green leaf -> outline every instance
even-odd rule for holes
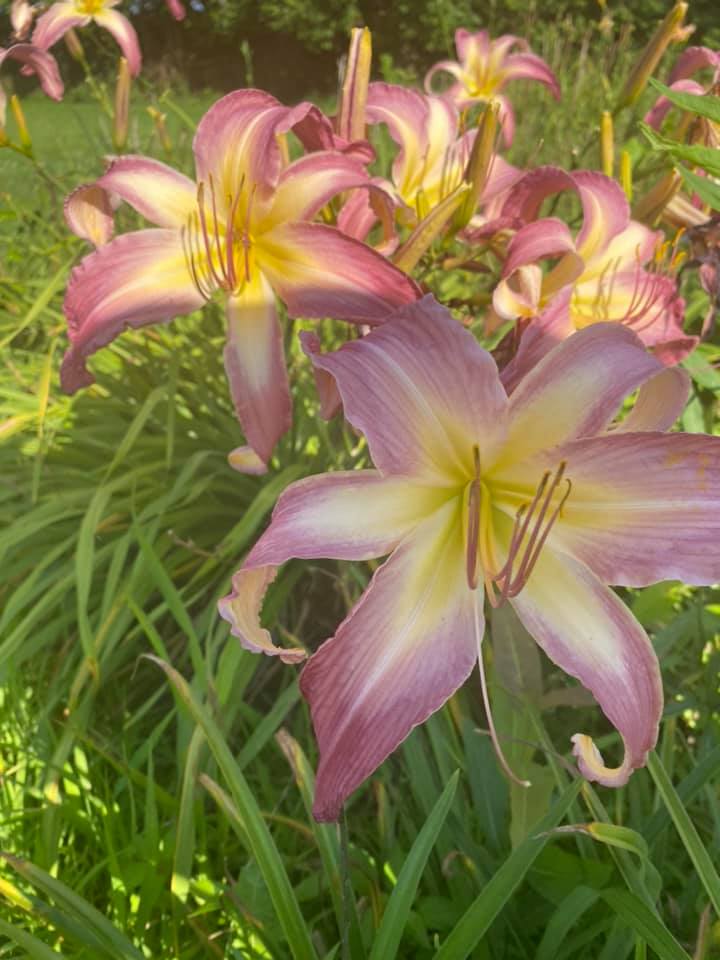
[[[688,163],[694,166],[701,167],[713,176],[720,176],[720,150],[697,144],[687,144],[672,140],[659,134],[646,124],[641,124],[642,132],[656,150],[669,153],[674,159]]]
[[[662,960],[690,960],[689,956],[683,949],[657,915],[653,913],[643,901],[631,892],[623,890],[611,889],[602,891],[601,896],[622,920],[626,923],[644,940],[649,944]]]
[[[414,842],[399,874],[397,883],[391,895],[386,907],[370,953],[370,960],[392,960],[396,955],[425,866],[449,811],[455,795],[458,779],[457,770],[450,779]]]
[[[681,175],[685,183],[686,187],[699,196],[703,203],[707,204],[714,210],[720,210],[720,185],[707,178],[701,176],[688,170],[682,166],[678,166],[678,171]]]
[[[580,790],[583,781],[577,779],[563,792],[546,816],[538,823],[536,828],[508,857],[456,925],[435,955],[435,960],[462,960],[470,956],[498,914],[507,903],[548,840],[548,832],[558,825],[569,809]]]
[[[675,105],[687,111],[714,121],[720,124],[720,98],[711,94],[699,95],[673,90],[651,77],[650,84]]]
[[[701,881],[718,915],[720,915],[720,878],[706,848],[702,842],[693,823],[664,768],[658,754],[654,751],[649,754],[647,765],[651,775]]]
[[[244,830],[249,848],[261,871],[292,954],[298,960],[317,960],[317,956],[280,854],[274,842],[255,799],[219,728],[204,706],[200,704],[184,679],[173,667],[156,657],[147,656],[165,672],[181,701],[197,724],[202,728],[215,759],[227,783]]]
[[[24,950],[32,960],[57,960],[57,958],[67,956],[58,950],[52,948],[25,931],[1,920],[0,921],[0,933],[9,939],[13,941]]]
[[[594,905],[600,895],[598,891],[583,886],[579,886],[569,894],[557,908],[550,918],[548,922],[537,952],[535,960],[556,960],[560,952],[561,947],[569,932],[587,910]]]

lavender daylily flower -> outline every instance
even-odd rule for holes
[[[293,557],[365,560],[390,554],[336,633],[308,660],[299,683],[310,705],[320,750],[314,811],[318,820],[334,820],[346,799],[418,724],[439,708],[466,679],[478,661],[484,628],[483,605],[510,602],[524,625],[552,660],[590,689],[624,742],[625,755],[618,767],[608,768],[588,736],[574,735],[574,751],[584,776],[611,786],[623,785],[655,745],[662,708],[662,689],[657,659],[646,633],[608,584],[640,587],[668,577],[703,585],[720,579],[720,438],[666,432],[685,404],[689,382],[683,370],[662,367],[629,329],[618,324],[598,324],[573,335],[545,356],[508,398],[492,358],[449,313],[429,298],[399,310],[387,324],[329,354],[314,354],[314,364],[336,379],[347,419],[365,435],[376,469],[320,474],[292,484],[280,497],[269,526],[233,579],[233,592],[221,601],[220,612],[245,647],[299,662],[305,651],[278,648],[257,620],[263,594],[278,565]],[[635,410],[618,425],[612,421],[625,396],[641,387]]]
[[[288,163],[279,138],[317,108],[305,103],[290,109],[260,90],[239,90],[219,100],[201,120],[194,142],[197,183],[151,157],[126,156],[115,159],[94,186],[127,202],[157,227],[121,235],[112,240],[111,210],[85,189],[70,196],[65,214],[72,229],[102,245],[73,271],[64,302],[71,344],[60,374],[64,389],[71,393],[93,381],[86,367],[86,358],[112,340],[127,327],[167,321],[197,309],[219,291],[225,299],[228,328],[225,363],[235,408],[249,444],[233,453],[231,462],[237,469],[263,473],[276,441],[290,426],[291,404],[276,305],[277,294],[292,316],[339,318],[367,324],[381,323],[392,310],[420,295],[415,283],[376,252],[329,225],[310,222],[332,197],[368,181],[363,163],[353,156],[321,151]]]

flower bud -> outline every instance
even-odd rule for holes
[[[457,231],[467,225],[474,214],[487,181],[495,154],[498,129],[499,105],[497,102],[488,104],[481,116],[464,179],[470,189],[455,216],[453,225]]]
[[[171,154],[173,149],[173,143],[167,131],[165,122],[166,118],[166,114],[162,113],[152,106],[147,106],[147,112],[153,121],[156,133],[163,149],[166,154]]]
[[[634,104],[645,88],[649,79],[652,75],[669,44],[683,38],[687,32],[687,27],[683,28],[682,23],[687,11],[687,2],[678,2],[668,13],[653,34],[627,79],[618,99],[617,109]]]
[[[64,35],[64,40],[67,48],[71,56],[78,62],[85,62],[85,58],[84,49],[77,33],[74,28],[70,28]]]
[[[12,0],[10,8],[10,20],[15,40],[20,41],[24,40],[30,32],[34,15],[33,7],[25,0]]]
[[[32,141],[21,105],[17,95],[13,94],[10,98],[10,106],[18,131],[20,142],[24,151],[30,155],[32,152]]]
[[[677,193],[682,185],[682,176],[673,170],[667,173],[645,194],[637,201],[632,210],[633,218],[651,226],[655,224],[664,211],[666,207]]]
[[[630,154],[627,150],[623,149],[620,156],[620,179],[621,185],[629,202],[632,202],[632,171],[631,158]]]
[[[351,38],[338,109],[337,134],[349,142],[365,138],[365,116],[372,55],[372,42],[370,30],[366,27],[352,29]]]
[[[613,177],[614,165],[614,135],[612,115],[609,111],[603,111],[601,116],[600,127],[600,141],[601,163],[602,172],[609,177]]]
[[[127,58],[121,57],[119,63],[115,93],[114,112],[112,132],[112,138],[114,149],[119,152],[123,150],[127,142],[129,122],[129,106],[131,83],[131,78]]]

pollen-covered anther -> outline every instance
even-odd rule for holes
[[[499,571],[490,577],[488,583],[488,599],[493,607],[498,607],[508,599],[517,596],[528,582],[549,534],[571,493],[572,481],[565,477],[566,461],[561,461],[554,474],[548,471],[544,473],[531,502],[520,507],[516,514],[506,562]],[[563,484],[566,489],[559,493]],[[555,506],[550,510],[555,499]]]

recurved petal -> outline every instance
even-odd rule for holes
[[[552,166],[543,166],[533,170],[520,179],[513,187],[502,209],[501,216],[515,218],[528,222],[536,219],[544,200],[555,193],[565,190],[576,190],[576,186],[572,176],[560,168]]]
[[[617,323],[597,323],[574,334],[560,343],[531,369],[512,393],[509,411],[509,437],[502,453],[502,467],[518,462],[538,451],[585,436],[592,436],[603,431],[615,416],[624,397],[662,369],[661,364],[647,353],[638,337],[627,328]]]
[[[527,224],[518,230],[510,242],[501,276],[505,279],[519,267],[549,257],[556,257],[575,250],[575,243],[568,227],[563,221],[553,217],[549,217]]]
[[[255,545],[244,563],[246,568],[281,564],[292,558],[310,559],[321,558],[364,560],[387,555],[427,517],[448,501],[449,492],[405,478],[384,477],[376,470],[357,470],[322,474],[295,482],[282,493],[274,509],[271,524]]]
[[[87,357],[109,343],[126,328],[167,321],[181,314],[189,313],[203,305],[204,300],[193,285],[178,231],[151,229],[122,235],[84,258],[71,274],[64,305],[71,345],[63,360],[61,378],[63,389],[70,394],[94,381],[85,364]]]
[[[64,201],[64,216],[70,230],[77,236],[88,241],[96,247],[104,246],[112,237],[114,229],[113,211],[107,193],[100,187],[95,184],[87,184],[77,187]]]
[[[367,183],[369,176],[362,161],[348,154],[326,151],[312,153],[298,159],[285,169],[280,176],[265,223],[258,223],[257,232],[262,232],[275,224],[311,219],[333,197],[342,192]]]
[[[502,64],[502,72],[506,80],[519,79],[533,79],[543,84],[549,88],[555,98],[559,100],[561,96],[560,87],[557,78],[546,62],[536,55],[531,53],[516,53],[507,57]]]
[[[551,535],[554,546],[581,559],[604,582],[626,586],[643,586],[665,579],[678,579],[691,584],[710,584],[720,580],[720,438],[697,434],[646,432],[633,433],[617,432],[564,444],[548,457],[555,465],[561,458],[567,461],[565,474],[572,483],[571,492]]]
[[[241,569],[233,576],[231,593],[220,600],[218,604],[218,612],[231,626],[231,633],[240,640],[241,646],[253,653],[262,653],[272,656],[278,656],[283,662],[291,664],[300,662],[307,656],[303,648],[282,648],[274,644],[268,630],[260,626],[260,612],[267,589],[277,574],[277,567],[260,567],[253,569]]]
[[[342,407],[342,402],[334,376],[314,364],[314,372],[316,388],[320,402],[320,414],[323,419],[329,420],[337,414]],[[311,359],[322,352],[320,340],[317,335],[309,331],[301,331],[299,335],[302,348],[307,357]]]
[[[687,402],[691,383],[690,378],[686,371],[676,366],[671,366],[661,371],[642,385],[635,403],[629,414],[613,428],[615,433],[627,433],[643,431],[668,431],[682,413]]]
[[[624,192],[618,183],[605,175],[592,171],[580,171],[571,175],[578,190],[583,210],[583,225],[576,239],[577,253],[587,261],[602,254],[607,249],[614,238],[628,227],[630,220],[630,208]]]
[[[329,372],[337,382],[347,419],[366,436],[374,463],[383,473],[427,478],[427,482],[450,487],[473,473],[473,445],[478,445],[482,464],[491,459],[504,434],[507,400],[493,360],[466,329],[429,295],[418,302],[395,312],[386,324],[371,331],[368,336],[346,343],[338,352],[313,356],[314,365]]]
[[[134,28],[130,22],[124,15],[113,9],[104,9],[92,15],[95,22],[110,32],[115,39],[128,63],[131,74],[136,77],[140,72],[142,64],[142,59],[138,37]]]
[[[508,364],[501,371],[501,381],[509,396],[535,366],[552,350],[560,343],[575,332],[570,313],[569,306],[572,290],[565,290],[558,295],[547,308],[529,324],[522,334],[516,354]]]
[[[525,588],[511,601],[522,623],[552,660],[591,691],[609,720],[622,736],[625,752],[622,763],[614,768],[606,767],[590,738],[579,734],[573,737],[581,771],[589,779],[611,786],[623,786],[634,769],[644,766],[648,752],[655,746],[663,702],[661,680],[657,659],[647,635],[620,599],[581,562],[545,546]]]
[[[31,38],[32,44],[44,50],[48,50],[71,28],[86,25],[90,20],[90,16],[79,14],[75,3],[68,0],[52,4],[47,11],[38,18]]]
[[[477,632],[482,632],[482,613],[478,611],[478,630],[474,621],[476,598],[465,581],[463,540],[458,503],[447,503],[405,540],[374,576],[368,589],[334,636],[311,657],[300,678],[300,688],[310,704],[320,755],[313,812],[318,821],[336,820],[346,799],[417,726],[438,709],[466,679],[476,662],[478,649]]]
[[[417,188],[422,179],[430,146],[427,127],[429,120],[429,100],[418,92],[398,85],[377,82],[369,85],[366,109],[366,116],[368,124],[385,123],[392,138],[400,148],[393,162],[392,179],[402,195],[406,196]]]
[[[187,224],[189,215],[197,208],[196,186],[189,178],[165,164],[152,158],[136,155],[126,155],[112,159],[105,173],[96,181],[97,186],[120,197],[151,222],[159,227],[180,228]]]
[[[671,85],[680,80],[690,76],[702,68],[708,68],[716,70],[720,69],[720,51],[715,51],[710,48],[699,46],[692,46],[684,50],[677,59],[669,78],[669,84]]]
[[[672,109],[673,105],[671,101],[665,96],[660,96],[651,109],[643,118],[644,122],[655,129],[659,129],[667,113]],[[705,88],[698,82],[691,80],[681,80],[674,81],[670,86],[670,89],[677,91],[701,95],[705,94]]]
[[[17,43],[6,49],[0,49],[0,66],[6,58],[18,60],[37,74],[44,93],[51,98],[57,101],[61,101],[64,91],[64,87],[55,58],[44,49],[34,43]]]
[[[257,257],[263,271],[292,316],[328,317],[372,324],[382,323],[396,307],[416,299],[421,293],[414,281],[369,247],[324,224],[298,222],[279,225],[257,239]]]
[[[235,410],[249,444],[261,460],[267,463],[277,441],[287,430],[291,424],[292,410],[281,332],[272,289],[260,272],[256,271],[252,281],[240,292],[227,298],[226,312],[228,327],[224,360]]]

